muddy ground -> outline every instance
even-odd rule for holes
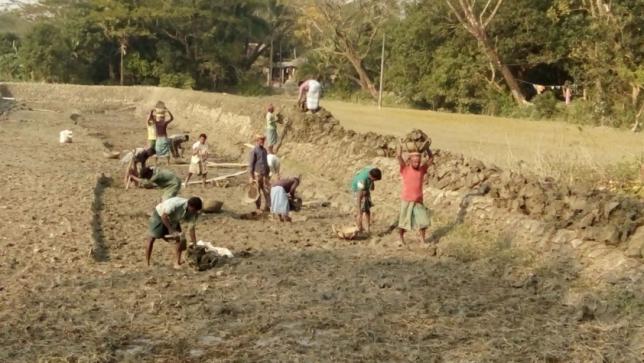
[[[641,286],[624,280],[607,284],[584,281],[568,256],[543,256],[506,245],[504,236],[474,234],[463,225],[441,240],[443,253],[432,257],[425,245],[414,243],[400,249],[392,235],[353,242],[340,241],[331,235],[331,224],[345,224],[350,216],[332,207],[303,209],[292,224],[278,224],[269,220],[252,221],[241,218],[254,207],[241,203],[243,178],[226,188],[193,186],[180,193],[225,201],[223,213],[201,217],[196,237],[247,255],[205,272],[172,269],[172,247],[160,240],[155,247],[152,267],[145,267],[144,252],[147,218],[161,193],[156,190],[123,190],[120,163],[103,157],[103,150],[124,150],[143,143],[146,131],[130,109],[91,107],[41,101],[17,106],[0,124],[0,133],[5,151],[0,158],[4,183],[0,184],[0,323],[0,362],[87,362],[322,361],[523,362],[638,362],[644,357]],[[74,143],[58,145],[58,131],[73,127]],[[77,106],[84,117],[75,123],[69,116]],[[171,165],[182,178],[188,169],[186,165]],[[96,189],[97,171],[108,177]],[[439,229],[444,221],[439,213],[432,228]],[[319,179],[313,179],[302,188],[314,188]]]

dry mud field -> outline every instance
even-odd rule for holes
[[[190,132],[192,138],[205,131],[216,161],[246,161],[245,142],[263,126],[263,109],[268,100],[145,87],[122,88],[9,84],[0,86],[3,96],[16,99],[0,102],[0,134],[5,152],[0,157],[3,179],[0,192],[0,362],[10,362],[416,361],[427,362],[639,362],[644,360],[644,300],[642,256],[644,240],[642,201],[589,190],[564,190],[553,181],[512,173],[442,149],[426,187],[426,202],[435,210],[430,235],[436,249],[413,241],[401,248],[387,228],[397,213],[399,184],[395,160],[373,156],[368,146],[381,140],[382,135],[347,132],[329,115],[304,116],[287,107],[283,112],[292,122],[282,147],[283,174],[303,173],[303,199],[329,201],[329,207],[308,207],[296,214],[292,225],[243,218],[255,208],[241,202],[244,176],[225,187],[189,186],[180,194],[224,201],[223,213],[201,216],[196,237],[233,251],[237,256],[222,266],[202,272],[172,269],[172,246],[157,240],[151,267],[145,266],[144,250],[148,216],[160,196],[159,190],[123,189],[121,163],[105,158],[102,152],[127,150],[145,144],[144,114],[158,99],[164,100],[177,119],[168,133]],[[331,225],[350,224],[348,183],[353,171],[367,164],[379,165],[386,174],[374,193],[375,233],[370,239],[348,242],[333,237]],[[72,144],[58,145],[58,132],[66,128],[75,132]],[[184,178],[188,166],[175,164],[169,167]]]

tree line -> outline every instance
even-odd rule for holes
[[[18,33],[4,30],[0,35],[0,78],[6,79],[93,84],[144,84],[208,90],[237,90],[249,92],[266,92],[264,70],[272,61],[289,59],[296,55],[306,57],[306,62],[298,71],[299,79],[319,74],[330,96],[375,99],[378,95],[382,40],[385,44],[384,88],[387,101],[436,110],[545,118],[557,117],[579,122],[616,126],[633,126],[644,113],[644,102],[640,94],[644,86],[644,36],[644,2],[636,0],[217,0],[43,0],[36,5],[26,6],[18,14],[32,24],[26,32]],[[566,91],[573,98],[570,104],[563,103]]]

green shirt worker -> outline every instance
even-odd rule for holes
[[[163,190],[162,198],[162,202],[172,197],[176,197],[181,189],[181,179],[169,170],[157,168],[153,170],[150,168],[144,167],[141,171],[141,177],[130,176],[130,178],[146,188],[153,188],[155,185]]]
[[[352,180],[351,187],[354,197],[356,208],[356,227],[361,231],[365,230],[363,226],[363,218],[366,220],[366,232],[370,234],[371,214],[370,210],[373,205],[371,201],[371,193],[375,188],[375,181],[381,180],[382,174],[380,169],[370,166],[362,169],[356,174]]]
[[[178,197],[174,197],[164,201],[156,206],[149,221],[149,237],[147,241],[146,258],[146,262],[149,267],[150,259],[155,239],[161,238],[167,240],[175,240],[176,254],[175,268],[179,268],[181,264],[181,254],[186,248],[186,240],[182,233],[181,223],[187,223],[192,246],[196,245],[196,236],[195,229],[198,216],[203,206],[202,200],[196,196],[189,199]]]

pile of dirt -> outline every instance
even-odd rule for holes
[[[204,271],[224,264],[227,258],[219,255],[219,254],[213,251],[208,251],[208,249],[202,246],[189,246],[187,250],[187,257],[188,265],[194,269],[198,271]]]
[[[557,229],[572,229],[580,232],[580,238],[616,245],[625,242],[634,234],[638,227],[644,225],[644,203],[640,200],[583,187],[573,188],[559,184],[551,179],[501,169],[493,165],[487,166],[479,160],[466,158],[461,155],[444,151],[436,153],[435,160],[436,167],[429,172],[430,182],[438,188],[452,191],[467,190],[481,190],[483,195],[487,195],[493,198],[496,207],[510,211],[523,214],[550,224]]]

